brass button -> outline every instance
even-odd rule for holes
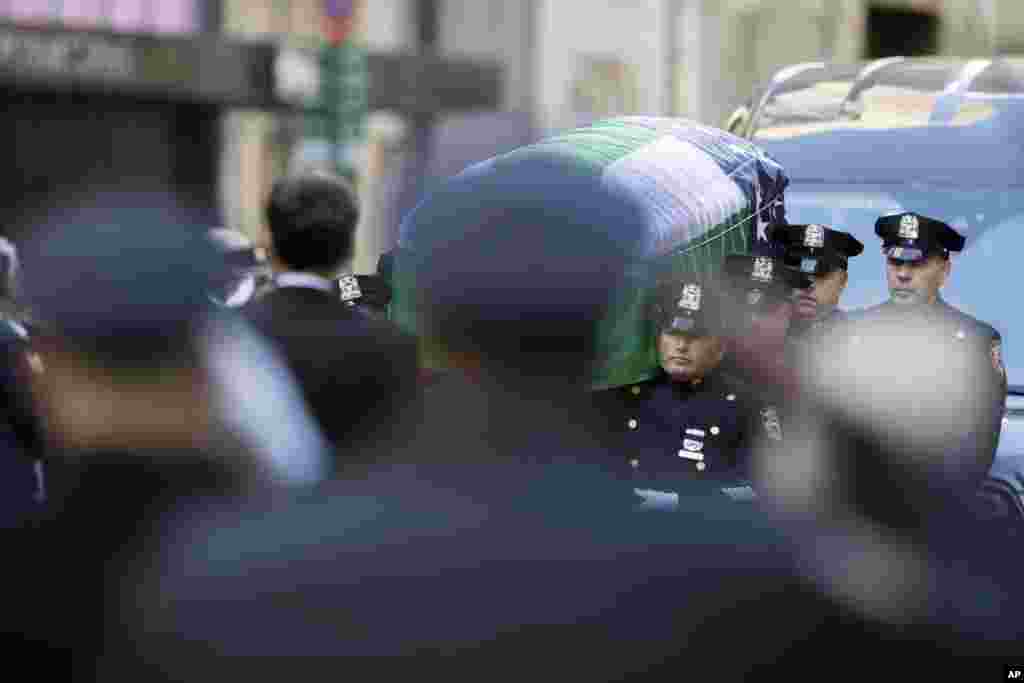
[[[705,462],[700,461],[695,464],[697,471],[704,471],[706,468]]]
[[[710,429],[710,433],[713,435],[718,435],[720,432],[720,428],[717,426],[712,426]]]
[[[638,386],[634,386],[630,388],[633,395],[639,395],[642,389]]]
[[[639,460],[634,458],[629,461],[630,466],[637,469],[640,463]]]

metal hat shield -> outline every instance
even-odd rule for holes
[[[898,234],[900,238],[915,240],[919,238],[919,221],[916,216],[908,214],[901,217]]]

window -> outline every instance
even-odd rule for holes
[[[0,20],[29,25],[61,24],[68,28],[103,29],[129,33],[191,34],[201,31],[204,27],[204,13],[201,0],[0,0]]]

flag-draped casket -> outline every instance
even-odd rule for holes
[[[782,167],[750,142],[711,127],[676,118],[630,117],[609,120],[548,139],[477,164],[450,180],[450,184],[501,172],[503,167],[531,159],[559,158],[638,202],[644,208],[643,234],[637,236],[641,248],[628,284],[603,324],[601,336],[602,360],[593,381],[594,388],[617,386],[650,378],[657,370],[656,351],[644,311],[654,283],[674,273],[715,270],[728,253],[751,253],[764,238],[764,227],[771,222],[784,220],[783,192],[788,181]],[[421,218],[430,202],[444,201],[444,192],[437,198],[429,197],[403,221],[392,281],[394,291],[391,309],[392,320],[413,333],[418,333],[415,311],[416,281],[410,270],[402,268],[402,252],[414,252],[424,230],[444,230],[444,223]]]

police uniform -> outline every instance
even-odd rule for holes
[[[667,486],[675,492],[689,484],[697,486],[735,484],[745,481],[750,452],[757,429],[753,407],[740,384],[715,367],[697,382],[675,382],[662,370],[651,380],[598,393],[598,402],[615,433],[620,437],[628,471],[635,483],[661,489]],[[662,288],[650,315],[659,332],[672,330],[702,335],[710,334],[715,324],[712,319],[716,314],[707,285],[700,277],[691,277]]]
[[[936,340],[946,343],[955,353],[962,353],[972,361],[971,367],[980,368],[980,377],[966,379],[969,384],[964,390],[976,392],[977,399],[986,411],[984,425],[974,434],[964,435],[957,448],[975,450],[976,459],[991,463],[998,443],[1007,389],[1005,368],[1001,356],[1001,336],[995,328],[962,312],[939,298],[935,302],[910,305],[889,301],[851,315],[844,333],[853,335],[854,342],[874,329],[898,330],[909,325],[924,325]],[[918,262],[936,253],[948,257],[949,253],[962,251],[966,239],[944,222],[910,212],[886,214],[877,220],[875,232],[883,240],[883,252],[890,260]]]
[[[733,254],[725,257],[724,270],[730,286],[733,301],[742,316],[760,316],[790,299],[793,289],[807,288],[811,281],[807,274],[786,266],[782,258],[757,255]],[[784,422],[781,416],[785,406],[781,396],[751,379],[743,369],[730,362],[727,358],[725,371],[739,383],[742,391],[749,396],[758,419],[760,435],[772,441],[781,441],[784,437]]]
[[[784,249],[783,263],[787,266],[809,276],[826,275],[840,269],[848,271],[848,260],[863,253],[864,245],[850,234],[817,224],[801,225],[777,225],[771,231],[771,240]],[[796,347],[810,341],[827,328],[848,318],[846,313],[837,307],[823,309],[819,306],[819,315],[811,320],[792,320],[788,338]]]

